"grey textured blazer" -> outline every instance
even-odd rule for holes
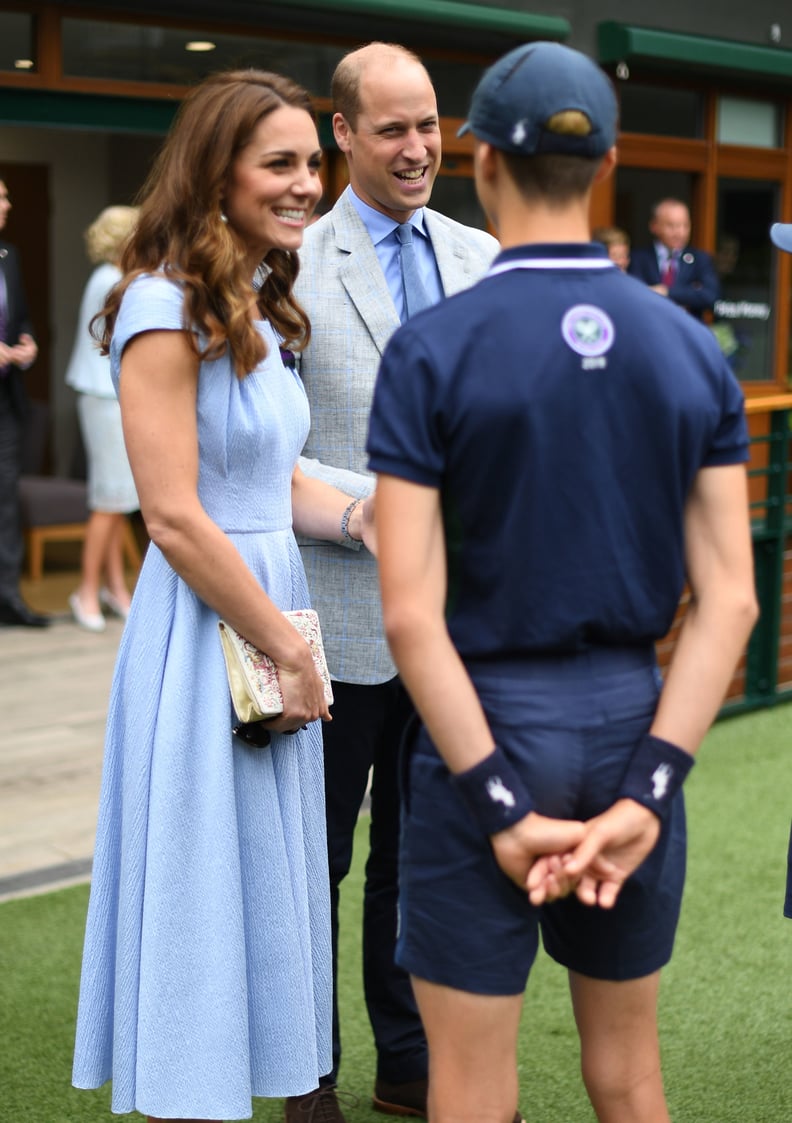
[[[365,448],[372,394],[381,355],[399,320],[371,239],[346,191],[330,212],[306,230],[295,294],[311,318],[311,342],[300,358],[300,371],[311,406],[311,429],[300,463],[306,474],[324,479],[351,495],[369,495],[375,483],[367,469]],[[372,684],[386,681],[396,673],[384,639],[376,562],[368,551],[305,539],[300,543],[313,605],[319,614],[331,676],[346,683]],[[426,209],[425,218],[446,297],[471,285],[484,274],[499,248],[495,238]]]

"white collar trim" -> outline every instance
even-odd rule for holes
[[[492,276],[518,269],[611,269],[616,268],[615,264],[607,258],[523,258],[500,263],[491,267],[487,276]]]

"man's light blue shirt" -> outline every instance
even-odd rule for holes
[[[400,319],[404,320],[404,296],[399,255],[400,247],[395,232],[398,222],[367,204],[358,197],[352,188],[347,187],[349,198],[369,233],[396,309]],[[433,303],[439,302],[444,294],[431,240],[425,228],[423,208],[418,208],[408,221],[413,228],[415,253],[419,271],[425,291]]]

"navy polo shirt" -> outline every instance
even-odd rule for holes
[[[524,245],[501,253],[483,281],[409,320],[388,342],[376,383],[367,448],[371,470],[440,489],[448,555],[447,620],[453,643],[468,658],[579,651],[597,645],[652,643],[670,628],[685,581],[683,511],[692,482],[700,468],[745,462],[749,454],[742,392],[709,329],[610,263],[601,245]]]

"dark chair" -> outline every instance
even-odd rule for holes
[[[27,575],[33,580],[39,580],[43,574],[45,545],[59,541],[84,541],[89,511],[87,505],[87,487],[84,479],[47,475],[45,471],[48,461],[49,437],[49,406],[44,402],[32,401],[23,447],[22,472],[19,484],[20,513],[26,549]],[[136,570],[141,565],[141,553],[131,521],[126,519],[123,545],[126,562]]]

